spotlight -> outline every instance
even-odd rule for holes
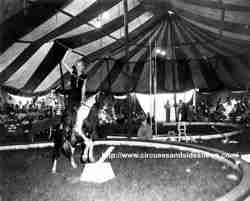
[[[161,53],[162,56],[166,56],[166,51],[164,50],[162,50]]]
[[[157,54],[161,54],[161,49],[160,48],[156,48],[155,53]]]
[[[171,15],[175,14],[174,13],[173,11],[169,10],[168,9],[168,14]]]

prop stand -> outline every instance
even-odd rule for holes
[[[80,181],[88,182],[93,183],[103,183],[115,178],[115,174],[114,173],[110,162],[104,162],[115,148],[114,146],[110,146],[102,155],[100,159],[96,162],[92,163],[88,163],[86,164],[80,177]],[[94,152],[89,151],[92,153]],[[93,148],[94,147],[90,148],[93,149]]]

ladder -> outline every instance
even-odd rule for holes
[[[184,136],[186,143],[188,141],[187,137],[186,128],[187,127],[186,122],[181,122],[181,121],[177,123],[178,138],[178,142],[180,142],[182,137],[183,136]]]

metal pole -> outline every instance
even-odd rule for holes
[[[125,61],[124,59],[125,65],[125,71],[129,72],[129,46],[128,29],[128,4],[127,0],[123,0],[123,4],[124,18],[124,28],[125,44],[124,42],[125,48]],[[127,133],[128,131],[128,136],[131,136],[131,128],[132,124],[131,117],[131,104],[130,89],[131,83],[130,78],[127,83],[128,85],[127,93],[129,98],[128,119],[128,126]]]
[[[197,94],[196,89],[197,91],[196,87],[194,90],[193,101],[193,105],[195,109],[196,107],[196,94],[197,96],[196,92]]]
[[[151,102],[152,104],[152,98],[151,100],[152,96],[152,52],[151,41],[149,41],[149,49],[150,53],[149,72],[149,87],[150,103],[150,112],[151,110],[151,106],[152,108]],[[151,129],[153,125],[152,123],[152,119],[150,116],[150,121]]]
[[[157,125],[156,110],[156,101],[157,85],[157,81],[156,66],[156,61],[157,57],[155,53],[154,66],[153,80],[154,78],[153,82],[154,80],[154,113],[155,129],[155,134],[157,137],[158,133]],[[157,41],[155,41],[155,50],[157,47]]]
[[[60,61],[59,65],[60,71],[60,77],[62,89],[63,89],[64,103],[65,109],[67,106],[67,105],[65,93],[65,88],[63,76],[62,64]]]
[[[177,107],[177,103],[176,92],[174,92],[174,104],[175,118],[176,123],[178,120],[178,115],[177,112],[178,114]]]
[[[127,0],[123,0],[124,17],[124,28],[125,44],[125,62],[127,70],[129,70],[129,45],[128,30],[128,4]]]
[[[59,66],[60,70],[60,75],[61,85],[64,92],[65,89],[64,83],[63,76],[62,63],[60,62]]]

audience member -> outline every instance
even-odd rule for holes
[[[166,122],[170,122],[170,113],[171,107],[168,99],[166,103],[164,106],[166,113]]]
[[[152,138],[152,134],[153,132],[149,122],[148,122],[146,117],[145,116],[142,120],[141,125],[138,130],[137,135],[140,139],[144,139],[147,140]]]

